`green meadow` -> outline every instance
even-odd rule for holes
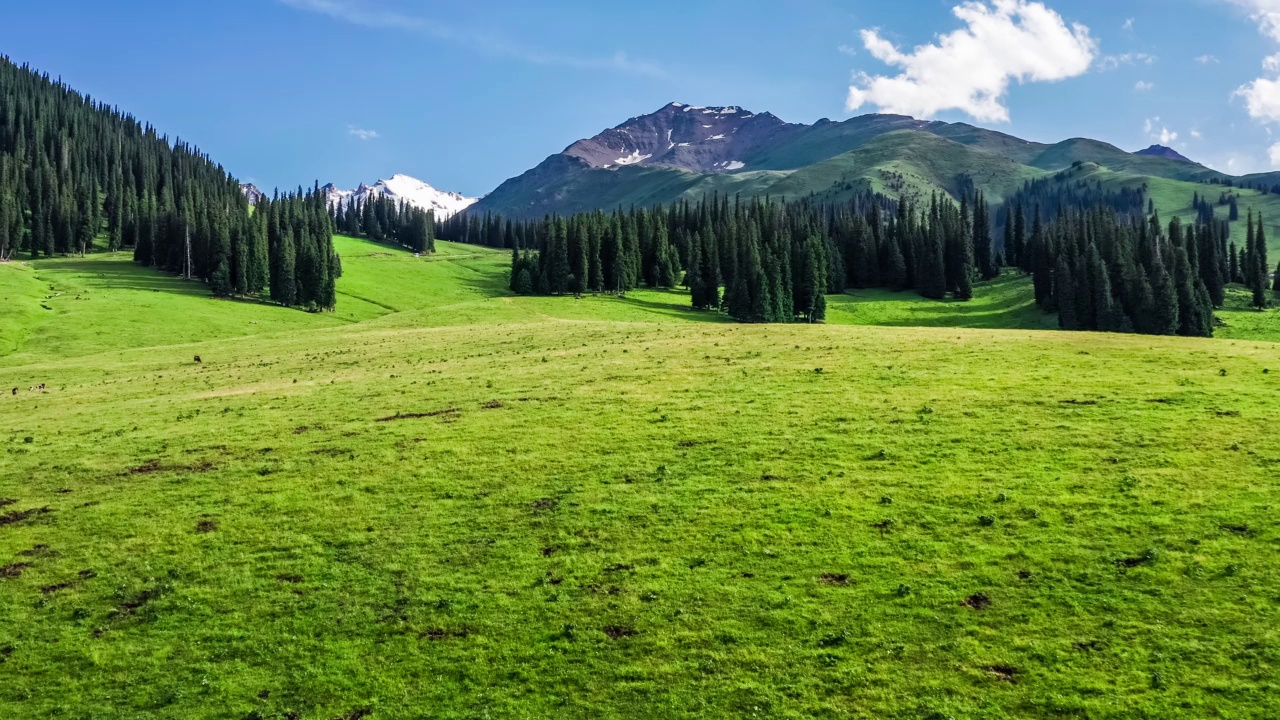
[[[1010,273],[979,287],[972,303],[945,303],[876,290],[830,297],[827,325],[739,325],[687,309],[683,292],[639,291],[623,297],[515,297],[506,291],[507,253],[443,242],[428,258],[351,238],[334,239],[344,267],[336,312],[313,314],[250,301],[212,300],[205,287],[134,266],[126,253],[0,264],[0,717],[312,719],[409,718],[1259,718],[1280,716],[1280,574],[1276,512],[1280,505],[1280,311],[1254,312],[1234,289],[1214,340],[1063,332],[1031,302],[1029,281]]]

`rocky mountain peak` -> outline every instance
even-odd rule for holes
[[[710,107],[673,102],[653,113],[633,118],[592,138],[574,143],[563,154],[583,160],[592,168],[617,169],[632,166],[662,165],[703,173],[721,173],[749,169],[744,160],[760,147],[775,142],[799,131],[804,126],[787,124],[770,113],[755,113],[738,106]]]
[[[1145,149],[1136,152],[1133,154],[1148,156],[1161,157],[1186,162],[1194,162],[1175,150],[1166,146],[1155,144]]]

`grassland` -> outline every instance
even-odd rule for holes
[[[969,304],[938,304],[884,292],[831,298],[831,325],[738,326],[683,309],[679,294],[641,291],[626,298],[514,298],[503,292],[506,255],[447,243],[430,259],[343,238],[339,312],[325,315],[205,298],[201,290],[106,256],[1,266],[0,387],[21,386],[0,403],[0,532],[0,716],[86,718],[432,718],[525,717],[1186,718],[1280,716],[1277,544],[1280,344],[1239,339],[1179,339],[1040,331],[1049,322],[1025,301],[1025,279],[1001,277]],[[1274,313],[1227,320],[1238,335],[1267,336]]]

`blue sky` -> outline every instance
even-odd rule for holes
[[[0,52],[33,65],[203,148],[237,176],[269,188],[333,181],[345,187],[403,171],[444,189],[480,195],[574,141],[674,100],[701,105],[739,105],[797,122],[845,118],[880,108],[921,110],[943,120],[964,120],[1043,142],[1085,135],[1135,150],[1163,138],[1189,156],[1226,172],[1243,173],[1280,168],[1280,63],[1280,26],[1280,0],[1047,0],[1029,11],[1024,0],[988,0],[981,8],[992,17],[1005,8],[1024,29],[1033,9],[1039,21],[1060,16],[1061,26],[1018,36],[993,53],[978,27],[953,12],[962,0],[798,0],[784,3],[743,0],[652,0],[642,5],[571,0],[561,2],[382,0],[223,0],[212,2],[62,0],[7,6],[0,29]],[[851,95],[862,103],[850,112]]]

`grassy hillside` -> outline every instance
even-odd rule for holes
[[[964,175],[987,192],[991,203],[997,203],[1022,187],[1025,181],[1042,176],[1042,172],[1018,164],[1005,158],[927,133],[900,131],[883,135],[855,150],[795,172],[770,187],[770,195],[777,197],[803,197],[814,193],[826,200],[844,199],[857,189],[868,187],[894,197],[906,196],[926,200],[932,192],[960,194],[959,178]]]
[[[934,303],[881,291],[832,298],[828,326],[735,326],[684,309],[680,293],[636,292],[625,298],[517,298],[504,293],[506,254],[444,243],[427,259],[360,240],[338,239],[344,267],[338,313],[327,315],[203,298],[204,289],[139,271],[117,257],[0,265],[5,339],[21,338],[19,350],[0,356],[0,387],[21,386],[0,415],[0,715],[121,718],[822,717],[1268,717],[1280,713],[1274,549],[1280,438],[1271,426],[1280,379],[1280,343],[1039,332],[1048,320],[1026,302],[1027,280],[1010,275],[980,287],[974,303]],[[48,285],[68,288],[39,309]]]
[[[1107,143],[1078,137],[1049,146],[967,124],[924,121],[900,115],[872,114],[837,122],[823,119],[811,126],[797,126],[771,143],[746,150],[738,161],[744,163],[744,172],[703,174],[661,165],[593,169],[576,157],[555,154],[533,169],[506,182],[477,204],[473,211],[523,219],[599,209],[665,204],[684,199],[696,200],[713,193],[797,198],[815,195],[827,201],[840,201],[858,191],[873,189],[895,197],[944,191],[958,198],[962,188],[956,179],[964,173],[994,202],[1002,200],[1028,180],[1070,168],[1077,163],[1091,163],[1138,182],[1196,184],[1230,177],[1197,164],[1160,157],[1132,154]],[[1244,179],[1272,184],[1267,174]]]
[[[1243,246],[1245,241],[1247,216],[1249,211],[1261,213],[1266,223],[1270,258],[1274,261],[1280,261],[1280,195],[1187,181],[1162,178],[1128,172],[1121,172],[1093,163],[1085,163],[1078,167],[1071,168],[1062,175],[1062,182],[1073,184],[1081,182],[1091,184],[1100,183],[1107,190],[1146,188],[1149,196],[1165,223],[1178,216],[1186,223],[1192,222],[1197,214],[1191,202],[1197,193],[1215,203],[1223,192],[1230,191],[1238,196],[1240,219],[1230,224],[1232,240]],[[1216,209],[1216,216],[1225,220],[1228,216],[1228,207],[1219,205]]]

